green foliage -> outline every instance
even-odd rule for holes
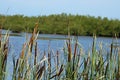
[[[113,36],[116,32],[117,36],[120,36],[120,21],[117,19],[108,19],[107,17],[101,18],[100,16],[98,17],[88,16],[78,15],[74,15],[62,13],[63,14],[58,14],[57,16],[57,14],[46,16],[35,16],[37,17],[33,16],[31,17],[20,15],[15,15],[11,16],[7,15],[9,16],[0,15],[0,25],[3,25],[4,30],[5,29],[9,29],[16,32],[20,31],[18,32],[25,31],[32,32],[34,27],[34,23],[38,21],[39,27],[38,29],[40,33],[53,34],[68,34],[69,31],[71,35],[87,35],[92,36],[93,34],[93,33],[99,36]],[[4,24],[2,23],[5,16]]]

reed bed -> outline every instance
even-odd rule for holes
[[[39,32],[37,31],[38,25],[39,24],[36,24],[33,32],[31,38],[24,43],[20,55],[19,53],[19,57],[17,59],[14,55],[12,58],[13,62],[13,67],[12,65],[13,70],[12,75],[12,80],[120,80],[120,48],[118,45],[115,49],[115,44],[111,42],[110,51],[107,52],[107,55],[104,55],[104,53],[102,45],[99,45],[99,49],[96,49],[96,41],[96,37],[94,34],[93,39],[93,43],[91,46],[91,50],[87,52],[89,53],[84,52],[81,46],[77,40],[78,39],[74,39],[73,41],[69,38],[70,39],[66,40],[65,45],[63,48],[63,53],[60,53],[60,51],[55,52],[49,47],[48,51],[45,51],[42,53],[38,51],[37,40],[36,42],[37,38]],[[1,34],[0,35],[0,80],[6,80],[7,75],[6,74],[7,70],[6,72],[7,61],[8,63],[7,59],[9,52],[9,35],[7,32],[6,34],[3,38]],[[38,55],[42,55],[40,59]]]

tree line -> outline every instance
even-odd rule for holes
[[[115,34],[120,37],[120,20],[118,19],[109,19],[106,17],[103,18],[99,16],[97,17],[86,15],[88,16],[80,15],[76,15],[61,13],[63,14],[56,14],[45,16],[47,15],[37,16],[30,16],[32,17],[21,15],[2,15],[1,13],[0,18],[0,27],[1,25],[3,29],[8,29],[14,32],[32,32],[34,28],[35,23],[38,22],[39,27],[38,28],[39,32],[42,34],[65,34],[65,35],[69,33],[72,35],[76,35],[89,36],[93,36],[91,35],[96,34],[98,36],[114,36]]]

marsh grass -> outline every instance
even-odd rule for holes
[[[12,80],[119,80],[120,78],[120,46],[116,46],[116,44],[115,43],[111,43],[110,50],[111,51],[107,52],[107,55],[102,55],[106,53],[104,53],[102,45],[98,45],[100,49],[96,49],[96,41],[96,37],[97,36],[93,35],[93,44],[91,45],[91,49],[88,53],[84,52],[81,46],[77,40],[78,39],[73,40],[73,43],[70,37],[67,41],[66,39],[65,45],[63,48],[63,53],[60,53],[60,51],[55,52],[50,49],[50,45],[48,43],[49,47],[48,51],[45,51],[42,53],[38,51],[37,40],[38,33],[37,28],[38,28],[38,24],[36,24],[33,32],[31,37],[23,44],[23,47],[20,54],[19,53],[19,57],[17,59],[14,55],[13,58],[13,64],[12,68],[13,68],[12,76]],[[7,32],[6,34],[3,38],[1,34],[0,35],[0,80],[5,80],[7,76],[6,75],[6,67],[8,66],[7,63],[8,62],[7,59],[9,52],[9,35]],[[38,55],[41,55],[41,58],[38,57]],[[43,56],[40,54],[44,54]]]
[[[6,69],[7,63],[7,59],[9,48],[9,35],[7,31],[6,35],[3,37],[5,38],[2,38],[1,31],[0,29],[0,80],[4,80],[6,76]]]

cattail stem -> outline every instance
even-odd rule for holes
[[[35,50],[34,61],[34,65],[36,65],[37,61],[37,43],[36,41]]]

